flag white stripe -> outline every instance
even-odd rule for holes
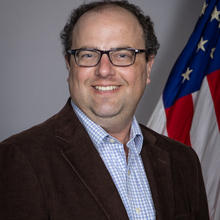
[[[194,112],[192,124],[190,132],[190,136],[192,147],[197,153],[201,163],[207,194],[210,216],[210,220],[219,220],[220,212],[220,158],[220,138],[214,106],[208,83],[207,78],[205,77],[200,91],[193,93],[192,95],[194,106]],[[166,126],[166,117],[162,97],[161,97],[158,102],[154,111],[149,121],[148,122],[147,126],[159,133],[168,136]]]
[[[147,124],[148,127],[157,132],[164,135],[168,136],[167,132],[166,123],[166,117],[163,102],[162,97],[160,97],[160,98],[153,113],[150,118]]]
[[[216,114],[215,114],[213,102],[208,83],[206,78],[205,78],[202,85],[201,90],[192,94],[194,103],[194,114],[193,118],[192,125],[190,132],[191,143],[193,148],[197,153],[200,159],[205,182],[208,200],[209,206],[210,218],[213,220],[218,220],[220,215],[214,212],[219,212],[220,206],[219,194],[220,180],[220,137],[217,122]]]

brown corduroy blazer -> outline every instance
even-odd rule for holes
[[[116,220],[124,220],[128,219],[127,214],[116,188],[103,162],[91,141],[86,131],[77,118],[73,111],[69,100],[63,109],[57,114],[45,122],[28,130],[13,136],[4,141],[0,145],[0,220],[103,220],[107,219]],[[192,149],[158,134],[143,126],[141,126],[144,138],[144,142],[141,154],[143,162],[151,189],[156,212],[156,220],[209,220],[208,214],[207,201],[200,166],[197,156]]]

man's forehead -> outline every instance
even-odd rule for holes
[[[80,17],[75,26],[73,30],[72,37],[72,43],[73,47],[83,47],[87,46],[94,47],[99,47],[99,49],[108,49],[126,45],[130,45],[130,47],[137,47],[137,41],[140,46],[138,47],[143,47],[142,44],[144,45],[143,31],[142,27],[137,19],[131,12],[126,9],[122,8],[118,6],[110,6],[112,7],[107,7],[97,10],[92,10],[87,12]]]
[[[139,23],[137,18],[128,10],[119,6],[115,5],[104,5],[106,6],[98,7],[88,11],[82,15],[81,16],[76,23],[76,24],[73,30],[77,27],[79,28],[81,23],[85,23],[84,24],[88,22],[89,24],[89,20],[94,20],[94,17],[99,17],[96,15],[100,15],[102,16],[112,18],[110,17],[115,16],[126,17],[126,21],[127,19],[129,23],[130,20],[133,20]]]
[[[80,17],[84,17],[82,16],[90,14],[95,13],[119,13],[119,14],[121,13],[130,14],[134,16],[129,10],[124,8],[117,5],[109,4],[110,5],[99,6],[87,11],[88,12],[86,12]]]

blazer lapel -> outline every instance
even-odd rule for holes
[[[155,136],[147,130],[143,130],[144,138],[144,142],[141,154],[147,177],[149,182],[156,211],[156,220],[165,220],[173,218],[174,210],[174,196],[172,180],[171,172],[171,168],[170,157],[169,153],[165,151],[157,146],[158,141],[156,136]]]
[[[83,127],[74,113],[69,100],[67,104],[61,112],[57,116],[59,122],[59,126],[57,130],[57,137],[62,143],[62,148],[61,152],[63,156],[72,168],[73,172],[75,172],[78,176],[88,191],[93,197],[105,214],[108,219],[128,219],[127,214],[117,190],[112,180],[110,175],[97,151],[93,145],[87,133]]]

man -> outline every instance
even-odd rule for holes
[[[209,219],[206,196],[200,167],[197,157],[192,149],[160,135],[137,123],[134,114],[138,103],[144,91],[145,87],[150,81],[149,76],[158,45],[150,18],[146,16],[135,6],[125,1],[105,1],[84,5],[73,11],[70,18],[61,34],[66,62],[69,73],[68,81],[71,98],[60,112],[45,122],[6,140],[0,145],[0,171],[1,175],[0,186],[1,203],[0,208],[0,218],[6,220],[49,220],[92,219],[96,220],[112,219],[116,220],[131,219],[156,219],[160,220],[185,219],[192,219],[205,220]]]

